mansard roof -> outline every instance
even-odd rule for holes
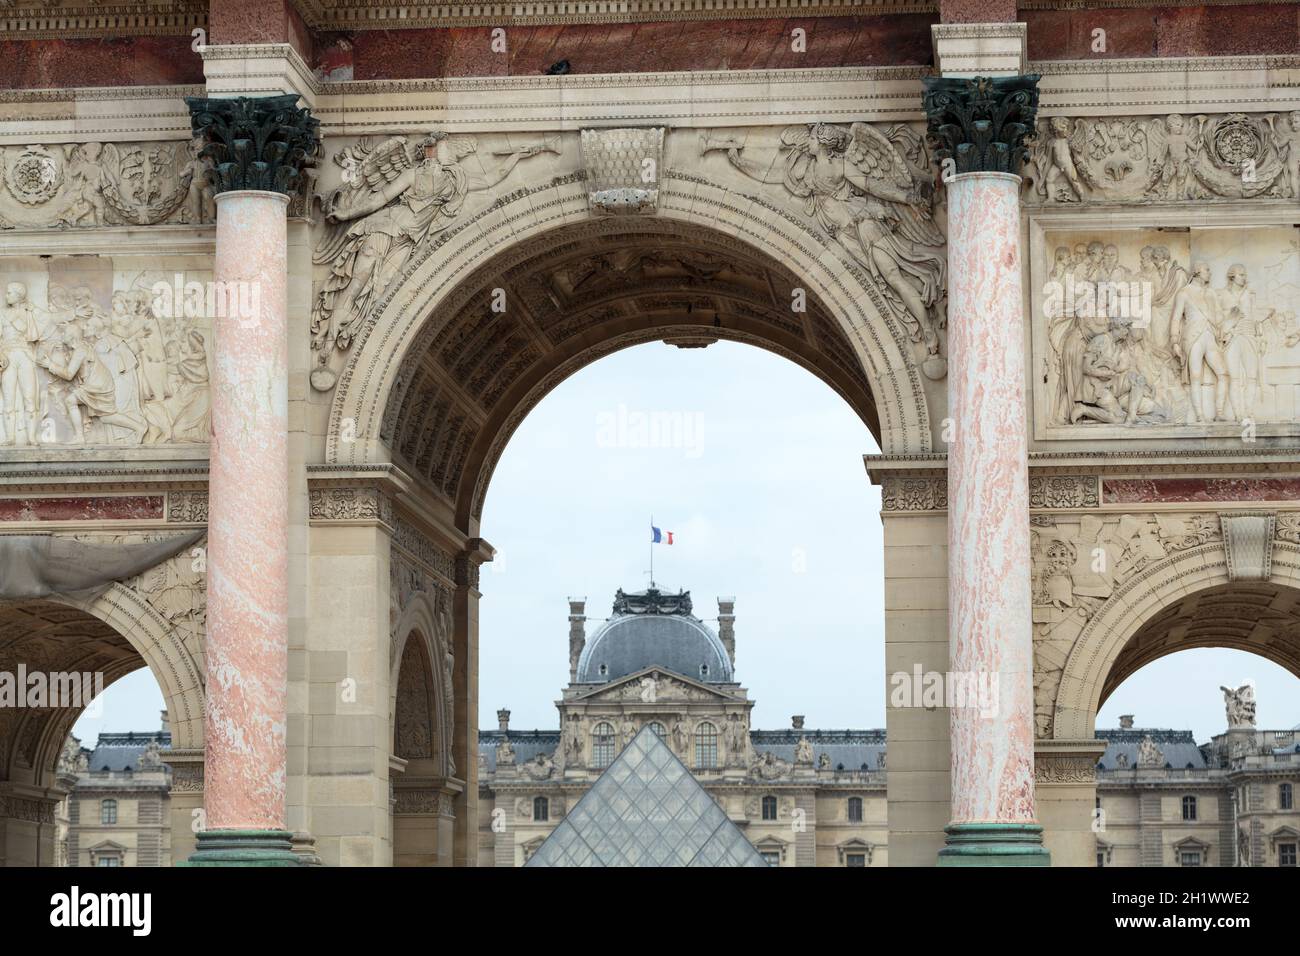
[[[882,758],[886,752],[886,737],[884,729],[868,730],[811,730],[790,728],[782,730],[751,730],[750,737],[754,750],[760,753],[769,752],[782,759],[794,763],[795,749],[801,737],[807,738],[814,752],[814,765],[820,761],[821,753],[829,754],[831,768],[853,771],[882,769]]]
[[[1165,764],[1174,769],[1204,769],[1208,766],[1205,757],[1190,730],[1133,728],[1096,730],[1095,738],[1107,740],[1107,747],[1097,764],[1102,770],[1137,769],[1138,761],[1138,750],[1144,737],[1150,736],[1164,756]],[[1127,756],[1127,766],[1121,767],[1117,759],[1121,753]]]

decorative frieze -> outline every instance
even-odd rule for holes
[[[1071,754],[1041,753],[1035,755],[1035,782],[1041,784],[1087,784],[1096,782],[1096,757],[1084,754],[1080,755]]]
[[[101,142],[93,141],[0,147],[0,229],[55,227],[66,228],[174,223],[201,224],[215,221],[212,191],[207,178],[210,167],[198,141]]]
[[[1081,118],[1062,115],[1039,119],[1030,147],[1030,162],[1024,196],[1026,202],[1043,204],[1100,203],[1146,204],[1164,202],[1300,198],[1300,111],[1284,113],[1193,115]]]
[[[1092,508],[1098,506],[1098,476],[1031,476],[1029,480],[1030,509],[1053,509]]]
[[[887,476],[882,481],[882,511],[889,512],[932,511],[942,511],[947,509],[947,477],[897,477]]]
[[[309,489],[309,519],[315,522],[337,522],[354,521],[379,522],[391,527],[395,524],[391,498],[377,487],[363,486],[359,487],[330,487]]]
[[[56,801],[22,797],[9,795],[0,795],[0,818],[40,824],[53,824]]]
[[[208,519],[208,494],[206,490],[198,491],[173,490],[166,493],[167,503],[166,520],[170,523],[193,523],[206,524]]]

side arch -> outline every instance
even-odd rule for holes
[[[1086,739],[1094,735],[1096,714],[1117,683],[1140,667],[1177,650],[1211,646],[1246,650],[1275,662],[1300,678],[1300,546],[1281,540],[1274,543],[1269,581],[1230,581],[1226,551],[1222,540],[1182,551],[1153,565],[1118,588],[1083,629],[1066,662],[1056,699],[1052,735],[1058,739]],[[1194,635],[1182,624],[1198,620],[1203,630]]]
[[[512,256],[524,257],[553,230],[578,224],[598,235],[629,227],[619,219],[592,218],[579,174],[511,192],[489,207],[460,221],[418,251],[360,330],[338,378],[329,418],[324,461],[335,465],[385,461],[392,457],[381,436],[393,430],[385,415],[396,415],[409,382],[406,359],[434,339],[448,319],[467,306],[477,291],[471,277],[482,267],[508,268]],[[926,452],[932,450],[931,416],[922,379],[905,329],[893,315],[877,285],[835,246],[779,205],[702,177],[670,174],[662,187],[659,216],[634,217],[636,228],[702,229],[788,267],[828,309],[849,341],[870,387],[878,414],[881,448],[886,453]],[[352,423],[356,441],[340,441],[344,421]]]
[[[173,749],[203,749],[204,688],[200,646],[187,644],[184,634],[151,604],[144,594],[122,583],[115,583],[94,598],[55,597],[33,602],[12,602],[6,606],[13,613],[44,606],[74,609],[110,629],[141,658],[159,685],[168,710]],[[22,726],[15,728],[17,737],[28,740],[24,755],[31,784],[41,785],[41,777],[53,771],[68,733],[81,713],[78,709],[60,708],[26,715]],[[102,668],[106,687],[137,668],[135,659],[116,656],[101,664],[89,649],[84,654],[48,661],[53,670],[81,670],[87,664]],[[19,769],[15,764],[16,748],[9,748],[6,776],[13,781]]]
[[[405,757],[398,739],[399,717],[405,720],[427,721],[426,726],[412,728],[416,738],[427,736],[429,747],[428,759],[432,759],[440,777],[448,778],[455,774],[450,759],[452,744],[450,718],[452,703],[443,664],[446,659],[445,641],[449,639],[444,616],[439,614],[435,602],[427,592],[419,592],[411,597],[398,618],[390,656],[390,747],[394,755]],[[407,673],[407,683],[403,686],[404,664],[419,666],[421,680],[415,680]],[[403,708],[402,693],[419,695],[422,700],[409,702],[408,709],[399,715],[399,708]]]

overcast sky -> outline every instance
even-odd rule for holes
[[[676,542],[655,549],[655,578],[661,587],[690,589],[698,617],[716,620],[718,594],[736,596],[737,677],[755,701],[755,728],[787,728],[792,714],[805,714],[809,728],[884,727],[882,544],[879,489],[869,483],[860,457],[878,450],[867,428],[828,386],[791,362],[752,347],[722,342],[703,350],[680,350],[657,342],[626,350],[589,366],[560,385],[526,418],[501,458],[486,501],[482,533],[500,552],[498,562],[483,569],[480,640],[480,727],[495,728],[497,707],[509,707],[514,729],[558,728],[554,703],[568,679],[567,596],[588,598],[588,635],[609,612],[615,589],[642,589],[648,581],[650,515]],[[1104,706],[1097,726],[1117,727],[1119,713],[1135,713],[1138,725],[1192,729],[1201,743],[1225,728],[1220,684],[1256,681],[1260,727],[1288,728],[1300,722],[1296,680],[1279,667],[1242,651],[1198,650],[1168,656],[1133,675]],[[75,731],[88,743],[99,730],[154,730],[162,699],[148,671],[139,671],[106,692],[102,719],[82,718]]]

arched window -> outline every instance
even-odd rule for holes
[[[765,821],[774,821],[778,819],[778,806],[776,796],[768,795],[762,798],[761,805],[761,818]]]
[[[101,825],[117,824],[117,801],[113,799],[104,799],[101,803]]]
[[[1185,821],[1193,821],[1197,820],[1197,800],[1195,796],[1184,796],[1182,799],[1182,819]]]
[[[533,820],[536,822],[545,822],[549,820],[549,801],[547,797],[543,796],[536,796],[533,801]]]
[[[717,767],[718,753],[717,730],[713,723],[703,722],[697,726],[695,733],[695,764],[697,769],[713,769]]]
[[[1294,805],[1293,785],[1290,783],[1281,783],[1279,786],[1279,808],[1285,810],[1293,809]]]
[[[860,823],[863,819],[863,800],[859,797],[849,797],[847,803],[848,822]]]
[[[648,724],[654,734],[662,741],[666,740],[666,736],[667,732],[665,726],[661,723],[656,721]]]
[[[615,734],[613,726],[607,722],[601,722],[594,727],[592,733],[593,746],[592,751],[592,761],[594,767],[602,768],[611,765],[615,755]]]

